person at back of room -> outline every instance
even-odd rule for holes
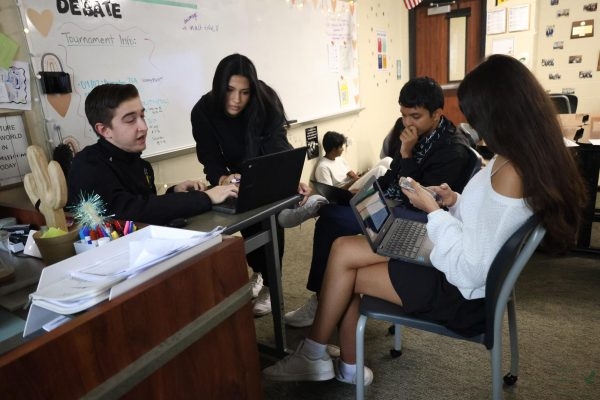
[[[239,173],[241,164],[246,160],[259,156],[292,149],[291,145],[287,139],[287,129],[288,125],[283,105],[275,90],[259,79],[254,65],[248,57],[240,54],[231,54],[220,61],[215,70],[211,91],[202,96],[191,111],[191,122],[198,160],[203,166],[208,181],[215,186],[228,185],[242,178]],[[247,254],[247,262],[254,272],[252,277],[254,301],[253,311],[257,317],[272,312],[266,270],[266,250],[264,246]],[[269,221],[240,230],[244,237],[249,237],[265,229],[264,224]],[[283,228],[277,227],[280,261],[283,256],[284,246],[284,235]],[[298,191],[305,196],[311,192],[307,185],[301,184]]]
[[[281,381],[336,379],[349,384],[356,384],[356,329],[361,295],[374,296],[399,305],[408,313],[421,319],[440,323],[461,334],[473,336],[485,328],[485,285],[491,263],[506,240],[534,214],[546,230],[543,244],[549,251],[562,252],[574,245],[583,208],[586,203],[586,189],[575,160],[564,144],[561,127],[555,115],[555,109],[548,95],[532,73],[519,61],[506,55],[493,55],[465,76],[457,91],[460,108],[469,122],[481,135],[496,157],[471,179],[460,196],[445,183],[428,187],[442,198],[437,202],[415,179],[409,180],[413,191],[403,190],[411,204],[426,212],[428,236],[434,244],[431,256],[433,268],[387,258],[373,252],[365,237],[361,235],[343,237],[335,241],[331,250],[314,323],[307,338],[301,341],[296,352],[264,370],[266,379]],[[337,326],[342,356],[333,362],[327,351],[327,343]],[[373,381],[373,372],[366,366],[364,372],[366,386]]]
[[[426,215],[419,210],[413,208],[399,187],[398,180],[401,175],[411,177],[425,185],[438,185],[446,181],[454,190],[461,192],[472,174],[476,158],[469,145],[467,138],[443,115],[444,97],[442,89],[436,81],[428,77],[418,77],[410,80],[402,87],[398,100],[403,123],[399,139],[400,145],[388,172],[377,179],[386,192],[386,198],[398,201],[398,206],[393,208],[395,213],[425,220]],[[308,326],[312,324],[331,247],[335,239],[342,236],[359,234],[362,232],[351,207],[329,204],[321,207],[318,212],[319,217],[316,221],[313,240],[313,250],[310,270],[306,287],[313,293],[305,304],[298,308],[285,314],[284,319],[288,325],[296,327]],[[305,218],[292,219],[288,225],[283,212],[279,216],[280,224],[287,227],[302,222]]]
[[[375,164],[367,173],[360,175],[351,169],[342,155],[347,144],[347,138],[343,135],[334,131],[329,131],[323,136],[322,143],[325,154],[319,161],[315,169],[315,180],[322,183],[346,189],[354,192],[358,191],[371,176],[379,177],[385,174],[390,167],[393,158],[386,157]]]
[[[68,207],[73,206],[94,195],[99,195],[106,205],[106,214],[118,219],[154,224],[167,224],[174,219],[189,217],[210,210],[213,204],[222,203],[227,197],[237,197],[237,187],[232,184],[207,190],[205,184],[200,181],[189,180],[169,188],[165,195],[157,195],[153,169],[150,163],[140,157],[145,149],[148,129],[145,119],[145,112],[137,88],[130,84],[103,84],[92,89],[85,101],[85,111],[87,119],[99,139],[96,143],[86,147],[74,157],[68,176]]]

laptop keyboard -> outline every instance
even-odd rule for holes
[[[422,242],[424,239],[427,233],[425,224],[414,221],[406,220],[401,223],[394,225],[394,231],[390,234],[386,244],[385,245],[385,250],[387,253],[411,259],[415,259],[416,258]]]

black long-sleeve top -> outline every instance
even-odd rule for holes
[[[208,93],[201,98],[192,109],[191,118],[193,136],[196,142],[196,149],[198,160],[204,167],[204,171],[209,182],[214,185],[218,185],[221,176],[239,172],[239,168],[242,162],[250,158],[291,149],[291,145],[287,139],[287,133],[284,127],[285,121],[284,115],[276,110],[271,110],[265,121],[260,123],[261,127],[249,127],[249,118],[247,110],[235,117],[228,116],[222,112],[215,112],[212,93]]]
[[[106,203],[108,215],[114,214],[115,218],[153,224],[165,224],[176,218],[184,218],[205,212],[212,208],[211,200],[206,193],[200,191],[182,192],[175,192],[169,191],[163,195],[157,195],[154,180],[154,172],[150,163],[141,158],[141,153],[130,153],[122,150],[100,137],[97,143],[86,147],[75,156],[71,166],[68,178],[68,206],[79,203],[82,193],[86,196],[97,193]]]

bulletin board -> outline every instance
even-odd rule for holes
[[[84,101],[88,93],[99,84],[111,82],[132,83],[137,86],[146,110],[146,118],[149,128],[145,156],[159,155],[193,147],[190,117],[191,109],[200,97],[210,89],[215,68],[223,57],[236,52],[246,55],[255,63],[260,79],[272,86],[281,97],[289,119],[303,122],[349,112],[360,107],[356,37],[356,20],[357,6],[353,1],[317,0],[304,1],[284,0],[130,0],[74,1],[20,0],[18,3],[29,46],[34,73],[40,73],[43,54],[52,54],[60,61],[51,67],[69,73],[72,84],[72,93],[41,96],[50,139],[57,140],[61,136],[76,149],[95,142],[96,137],[85,118]]]
[[[28,146],[27,134],[22,112],[4,114],[0,114],[0,187],[22,182],[25,175],[31,171],[26,157],[26,150]]]

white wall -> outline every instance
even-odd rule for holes
[[[350,144],[345,155],[351,166],[360,171],[365,170],[378,159],[381,142],[399,115],[397,100],[400,88],[408,79],[408,12],[400,0],[358,0],[358,39],[361,105],[365,108],[359,113],[316,123],[320,139],[327,130],[335,130],[345,134],[350,138]],[[579,98],[578,112],[600,114],[600,73],[597,69],[599,50],[600,11],[583,13],[583,5],[595,2],[595,0],[559,0],[558,6],[550,6],[550,0],[507,0],[497,7],[509,8],[524,4],[530,4],[530,30],[523,32],[514,32],[486,37],[486,47],[489,54],[493,40],[501,38],[513,38],[515,45],[514,56],[524,59],[549,92],[560,91],[564,88],[574,88]],[[193,153],[153,163],[158,183],[173,183],[203,175],[202,169]],[[0,30],[14,39],[18,40],[19,20],[9,14],[17,12],[14,0],[0,0],[2,15],[0,19]],[[580,19],[595,19],[596,37],[583,39],[569,39],[571,21]],[[389,70],[381,72],[377,68],[376,39],[377,31],[385,31],[388,40]],[[29,119],[28,127],[32,135],[31,142],[45,146],[42,122]],[[306,124],[292,127],[289,133],[290,142],[297,148],[305,143],[304,129],[315,124]],[[563,75],[561,80],[548,80],[549,69],[541,67],[541,58],[555,58],[555,70]],[[307,182],[317,160],[310,160],[305,165],[303,180]],[[584,55],[582,64],[568,64],[568,55]],[[593,79],[579,79],[578,74],[579,69],[592,70]],[[564,40],[565,47],[563,51],[554,51],[551,44],[556,40]],[[555,36],[550,39],[546,38],[545,31],[548,24],[555,24]],[[570,17],[556,18],[556,10],[570,8]],[[23,60],[28,53],[24,41],[17,57]],[[397,80],[395,68],[396,60],[401,60],[401,79]],[[496,9],[495,0],[487,0],[487,11]],[[38,110],[40,104],[33,104]]]
[[[539,20],[536,46],[537,52],[537,61],[534,71],[536,75],[546,89],[553,93],[560,93],[565,89],[573,89],[578,98],[578,104],[577,113],[600,114],[600,9],[593,12],[585,11],[583,7],[588,4],[597,3],[597,0],[560,0],[558,5],[552,7],[549,0],[540,3],[538,16]],[[583,20],[594,20],[594,37],[570,39],[572,23]],[[579,77],[580,71],[591,71],[592,78],[583,79]],[[569,56],[582,56],[581,63],[569,63]],[[558,10],[569,9],[569,15],[557,17]],[[554,66],[542,66],[542,59],[554,61]],[[554,49],[554,43],[563,41],[563,49]],[[547,36],[546,32],[548,26],[553,26],[553,36]],[[549,79],[550,74],[559,74],[561,79]]]
[[[488,35],[486,39],[486,54],[490,54],[494,40],[512,38],[514,42],[514,57],[525,60],[525,62],[548,92],[560,93],[565,89],[573,89],[578,98],[578,113],[587,113],[596,114],[600,113],[600,66],[600,34],[597,30],[600,26],[600,9],[593,12],[584,11],[583,6],[598,2],[594,0],[559,0],[557,5],[551,5],[551,0],[508,0],[495,7],[495,0],[487,0],[487,12],[503,8],[507,8],[507,19],[509,8],[526,4],[530,4],[530,30],[521,32],[507,32],[503,34]],[[594,20],[595,30],[595,37],[570,39],[571,26],[574,21],[587,20]],[[582,64],[569,64],[569,56],[582,55]],[[586,79],[579,78],[579,71],[592,71],[592,78]],[[542,66],[542,59],[554,61],[554,66]],[[563,49],[554,49],[553,43],[563,41]],[[545,32],[549,26],[553,26],[553,36],[547,36]],[[560,10],[569,10],[569,15],[557,17]],[[561,75],[561,79],[550,79],[548,75],[557,73]]]

